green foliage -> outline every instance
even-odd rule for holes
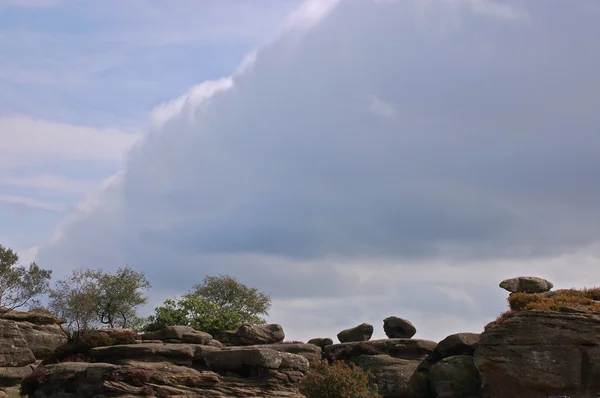
[[[222,310],[215,304],[210,302],[203,298],[189,294],[177,301],[169,299],[165,301],[164,305],[156,308],[155,315],[149,317],[149,322],[145,329],[147,331],[154,331],[159,330],[167,326],[180,325],[189,326],[208,333],[213,333],[217,331],[234,329],[242,325],[243,319],[241,315],[230,309]]]
[[[50,292],[49,308],[59,316],[68,319],[68,327],[71,332],[78,330],[84,331],[102,324],[107,324],[111,327],[118,327],[127,328],[131,323],[138,324],[139,320],[136,315],[136,309],[147,301],[142,292],[150,288],[150,284],[146,279],[144,274],[126,267],[117,269],[116,274],[110,274],[100,270],[78,269],[73,271],[72,275],[56,283],[54,288]]]
[[[42,269],[34,262],[27,267],[17,265],[19,259],[17,254],[11,249],[0,245],[0,305],[9,311],[21,307],[25,305],[36,296],[46,293],[49,289],[49,283],[52,271]]]
[[[243,322],[254,324],[262,324],[266,323],[262,316],[267,316],[271,305],[271,300],[270,295],[261,292],[256,288],[251,288],[241,283],[231,276],[220,275],[218,276],[209,276],[205,277],[202,283],[195,286],[190,294],[203,298],[209,302],[214,304],[221,310],[234,312],[238,314],[242,317]]]
[[[354,364],[347,364],[342,361],[335,361],[330,365],[325,359],[318,364],[310,369],[301,381],[300,392],[308,398],[340,398],[344,397],[361,398],[379,398],[382,396],[378,392],[378,388],[371,373],[362,369]]]
[[[239,282],[234,278],[229,276],[211,276],[204,279],[202,284],[197,285],[187,294],[178,300],[167,299],[162,306],[155,308],[155,315],[148,317],[148,323],[144,330],[149,331],[159,330],[166,326],[181,325],[189,326],[208,333],[213,333],[217,331],[236,329],[245,323],[256,324],[263,324],[267,322],[260,315],[267,315],[271,304],[270,296],[259,291],[255,288],[251,288]]]

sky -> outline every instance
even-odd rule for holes
[[[334,336],[341,330],[367,321],[375,326],[374,338],[383,338],[382,319],[392,315],[410,319],[418,329],[415,338],[439,340],[454,332],[478,332],[506,308],[506,293],[497,286],[502,279],[520,275],[544,276],[558,288],[593,286],[600,277],[600,78],[600,5],[594,0],[567,2],[560,0],[374,0],[138,1],[0,0],[0,242],[19,251],[24,262],[34,260],[60,277],[81,266],[111,270],[124,265],[145,272],[153,286],[147,312],[167,298],[183,294],[207,275],[228,274],[273,296],[269,321],[282,324],[290,341]]]

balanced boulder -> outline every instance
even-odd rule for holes
[[[282,342],[284,340],[285,336],[282,326],[277,324],[257,325],[244,324],[236,330],[232,331],[224,331],[214,333],[213,337],[225,345],[230,346],[243,346],[252,345],[273,344]]]
[[[383,319],[383,325],[384,331],[388,338],[410,338],[416,334],[416,329],[410,321],[394,316]]]
[[[548,291],[553,288],[553,284],[547,280],[542,278],[536,277],[521,276],[504,280],[499,284],[500,287],[512,293],[522,292],[527,293],[543,293]]]
[[[346,329],[337,334],[337,338],[341,343],[350,342],[362,341],[366,341],[370,340],[374,330],[373,326],[367,323],[363,323],[353,328]]]
[[[307,342],[307,344],[311,344],[322,348],[326,346],[331,345],[333,344],[333,340],[330,338],[313,338]]]

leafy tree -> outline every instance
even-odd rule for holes
[[[56,283],[54,289],[51,290],[49,308],[58,315],[67,319],[70,332],[77,331],[82,332],[104,324],[113,327],[128,327],[133,322],[137,322],[136,309],[147,301],[143,294],[143,290],[150,289],[150,284],[143,273],[135,271],[128,267],[117,269],[116,274],[110,274],[100,270],[78,269],[73,271],[72,275]]]
[[[34,262],[27,267],[17,265],[19,258],[17,254],[11,249],[0,245],[0,306],[5,307],[4,313],[28,304],[35,297],[48,292],[52,271],[42,269]]]
[[[158,330],[166,326],[177,325],[185,325],[210,333],[217,331],[236,329],[245,323],[258,324],[264,324],[265,320],[260,315],[267,315],[271,304],[270,296],[259,291],[255,288],[251,288],[239,282],[234,278],[229,276],[209,276],[204,279],[202,284],[195,285],[191,291],[178,300],[167,299],[163,306],[157,307],[154,315],[148,318],[148,323],[145,328],[146,331]]]
[[[232,311],[238,314],[242,317],[242,322],[254,324],[264,324],[265,320],[261,316],[267,316],[271,305],[271,300],[270,295],[261,292],[256,288],[251,288],[239,282],[233,277],[225,275],[209,276],[205,277],[202,283],[194,286],[191,294],[202,298],[215,305],[221,310]]]
[[[228,330],[237,328],[243,324],[243,317],[238,313],[230,309],[221,309],[215,304],[210,302],[204,298],[192,294],[188,294],[178,301],[170,299],[166,300],[163,305],[155,309],[155,315],[148,317],[148,323],[145,328],[146,331],[152,331],[159,330],[167,326],[178,325],[190,326],[196,329],[209,333],[213,333],[217,331]]]
[[[147,302],[147,298],[143,296],[142,290],[148,290],[151,286],[143,273],[135,271],[128,267],[118,269],[114,275],[108,274],[100,270],[96,271],[88,271],[97,284],[97,312],[101,323],[106,324],[114,328],[117,324],[121,327],[126,327],[129,320],[135,318],[137,307]]]

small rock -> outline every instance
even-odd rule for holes
[[[503,280],[499,285],[500,287],[512,293],[522,292],[529,293],[543,293],[548,291],[553,288],[553,284],[545,279],[537,277],[530,277],[522,276]]]
[[[437,360],[443,359],[449,357],[461,355],[462,356],[473,356],[480,339],[480,334],[472,333],[457,333],[459,334],[448,335],[446,338],[439,342],[435,349],[433,354]]]
[[[322,348],[326,346],[331,345],[333,344],[333,340],[330,338],[313,338],[307,342],[307,344],[311,344]]]
[[[394,316],[383,319],[383,327],[386,334],[388,338],[410,338],[416,334],[416,329],[410,321]]]
[[[373,326],[367,323],[363,323],[353,328],[347,329],[340,332],[337,336],[338,340],[342,343],[349,342],[362,341],[366,341],[370,340],[374,330]]]

